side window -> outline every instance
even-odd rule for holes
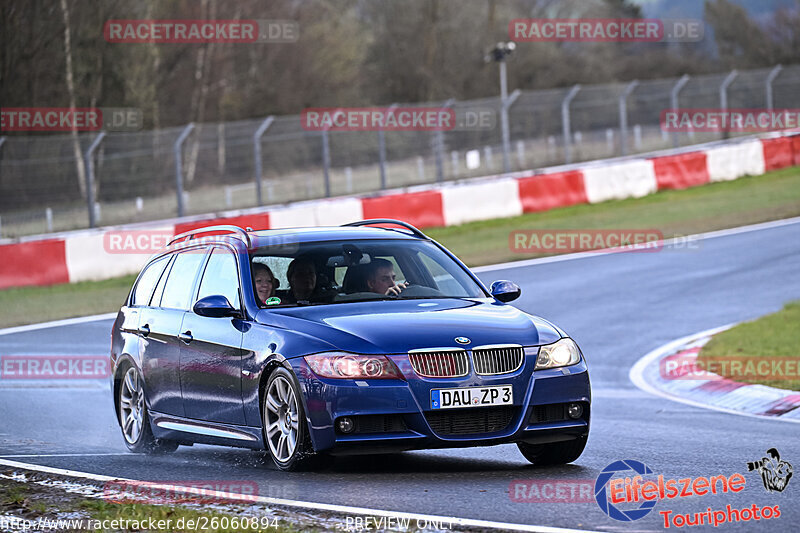
[[[188,310],[191,300],[193,284],[195,279],[196,274],[205,256],[204,250],[196,249],[178,254],[169,273],[161,300],[160,307],[184,310]]]
[[[205,269],[199,290],[198,299],[213,295],[224,295],[236,310],[240,309],[239,286],[239,281],[237,264],[233,254],[225,250],[215,247]]]
[[[289,289],[289,284],[286,275],[288,270],[288,266],[291,262],[293,258],[291,257],[284,257],[272,256],[270,257],[259,257],[252,259],[256,262],[260,262],[266,264],[271,270],[276,278],[279,282],[279,289]]]
[[[152,296],[150,305],[153,307],[159,307],[163,294],[165,285],[174,262],[175,255],[170,255],[168,264],[156,287],[155,291]]]
[[[144,270],[138,280],[132,294],[130,304],[132,306],[144,306],[148,305],[155,286],[159,279],[168,261],[168,257],[164,257],[148,265]]]

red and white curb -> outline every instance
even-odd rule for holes
[[[736,325],[732,324],[697,333],[675,340],[652,351],[635,363],[629,372],[629,377],[636,386],[649,393],[675,401],[694,406],[711,409],[732,414],[777,420],[788,422],[800,423],[800,392],[774,388],[762,385],[744,384],[720,377],[709,379],[670,379],[663,376],[661,370],[661,361],[668,357],[678,354],[683,358],[691,359],[714,335]]]

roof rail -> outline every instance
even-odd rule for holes
[[[399,226],[411,231],[414,235],[424,239],[430,240],[430,238],[417,228],[406,222],[394,219],[370,219],[368,220],[364,220],[343,224],[342,227],[349,226],[358,227],[379,224],[391,224]],[[382,228],[386,230],[391,228]]]
[[[175,236],[169,241],[168,246],[182,239],[190,240],[201,234],[212,232],[227,231],[237,235],[230,235],[241,239],[241,240],[247,244],[248,248],[251,246],[251,240],[249,235],[246,230],[238,226],[230,225],[217,225],[215,226],[209,226],[188,231]]]

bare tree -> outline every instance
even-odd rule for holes
[[[64,23],[64,36],[65,66],[66,70],[65,74],[70,110],[76,109],[76,101],[72,65],[72,50],[71,37],[70,10],[67,0],[60,0],[60,5]],[[74,124],[71,133],[71,138],[76,167],[79,188],[82,196],[86,197],[87,192],[85,184],[86,180],[86,173],[76,126]]]

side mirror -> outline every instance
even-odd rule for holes
[[[511,281],[503,280],[499,280],[492,283],[490,291],[493,297],[502,302],[506,303],[515,300],[521,295],[521,291],[520,287]]]
[[[219,295],[210,295],[198,300],[194,305],[193,310],[196,315],[213,318],[218,318],[236,316],[238,313],[229,302],[225,296]]]

